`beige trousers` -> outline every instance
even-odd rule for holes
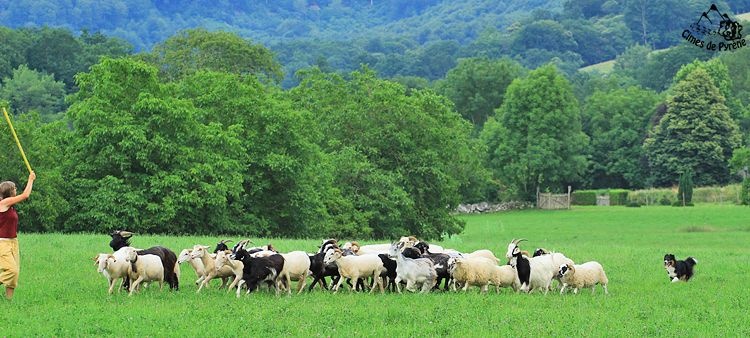
[[[18,240],[16,239],[0,239],[0,284],[4,285],[8,288],[16,288],[17,286],[20,267],[20,260]]]

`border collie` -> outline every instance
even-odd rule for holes
[[[666,254],[664,257],[664,266],[670,279],[672,282],[685,281],[687,282],[693,275],[693,270],[694,266],[698,263],[696,259],[692,257],[689,257],[684,260],[676,260],[675,254]]]

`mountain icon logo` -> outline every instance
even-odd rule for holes
[[[690,25],[690,31],[698,37],[717,35],[722,37],[727,41],[734,41],[742,39],[742,25],[736,21],[731,19],[726,13],[721,13],[715,4],[712,4],[708,11],[702,13],[696,22]]]

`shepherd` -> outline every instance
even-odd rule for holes
[[[17,193],[16,184],[11,181],[5,181],[0,183],[0,284],[5,285],[5,296],[8,301],[12,300],[17,285],[20,268],[20,255],[17,237],[18,221],[18,215],[14,207],[14,205],[25,200],[30,196],[36,175],[32,170],[26,157],[13,127],[6,109],[3,106],[3,112],[29,172],[28,180],[24,190],[19,196]]]

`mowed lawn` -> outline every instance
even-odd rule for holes
[[[576,207],[568,211],[526,211],[463,216],[468,224],[463,234],[447,238],[438,244],[467,252],[479,249],[491,249],[499,257],[504,256],[509,240],[521,237],[529,239],[520,246],[530,252],[539,247],[562,252],[579,263],[595,260],[603,265],[610,280],[608,297],[598,287],[593,295],[586,289],[580,294],[516,294],[507,289],[482,295],[475,288],[466,293],[398,294],[354,294],[347,291],[334,294],[318,290],[300,295],[279,296],[263,291],[239,298],[214,286],[196,295],[195,274],[189,266],[182,265],[181,291],[159,291],[154,285],[131,298],[124,293],[107,295],[105,279],[96,271],[92,258],[98,252],[110,252],[107,234],[20,234],[23,274],[13,303],[0,302],[0,336],[18,337],[41,336],[118,336],[184,337],[207,336],[335,336],[419,336],[489,337],[504,336],[686,336],[750,336],[750,293],[747,280],[750,266],[750,208],[725,205],[699,205],[691,208],[657,207]],[[682,259],[689,255],[697,258],[696,275],[689,283],[670,284],[662,265],[663,254],[670,252]],[[163,244],[177,252],[198,243],[214,246],[222,237],[179,237],[136,235],[132,242],[137,248]],[[313,252],[320,240],[253,239],[257,243],[271,242],[281,251],[304,250]]]

